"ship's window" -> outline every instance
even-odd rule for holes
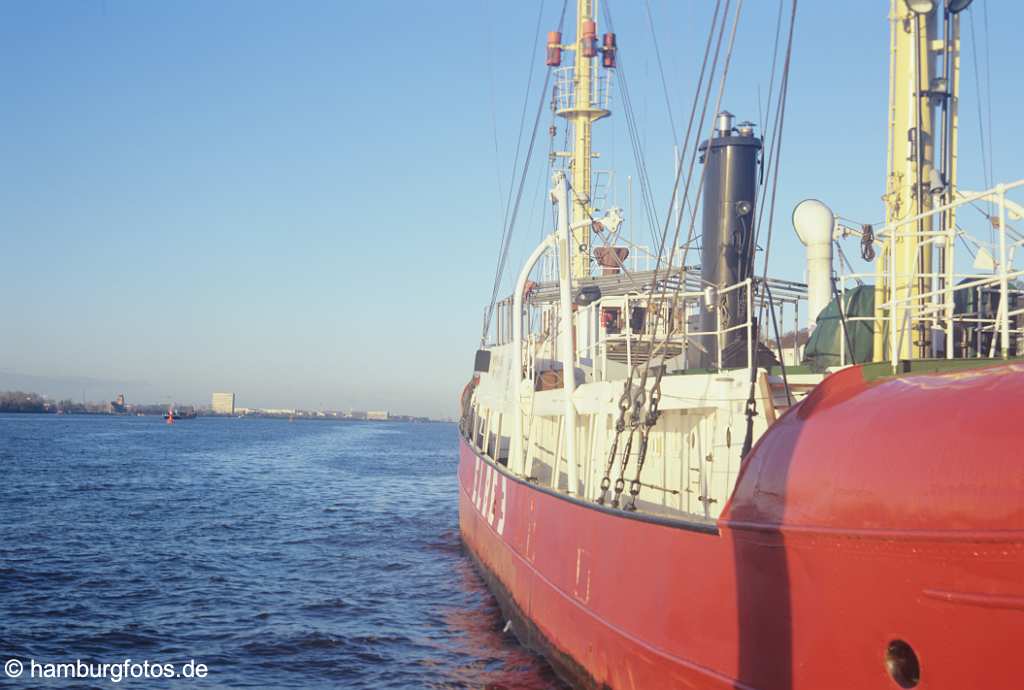
[[[885,656],[885,664],[891,678],[902,688],[913,688],[918,685],[920,678],[920,667],[916,654],[910,645],[902,640],[894,640],[888,644]]]

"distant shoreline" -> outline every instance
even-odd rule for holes
[[[269,419],[287,421],[298,421],[364,423],[384,424],[389,423],[411,423],[454,424],[452,420],[437,419],[418,417],[393,417],[386,420],[331,416],[305,415],[280,415],[251,413],[243,415],[228,415],[222,414],[200,413],[194,418],[213,419]],[[162,415],[151,413],[72,412],[62,412],[54,410],[0,410],[0,416],[8,415],[12,416],[31,415],[54,417],[108,417],[131,418],[143,417],[162,418]],[[179,421],[192,421],[191,417]]]

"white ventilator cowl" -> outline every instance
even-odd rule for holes
[[[815,199],[808,199],[799,203],[794,209],[792,221],[798,237],[807,249],[807,277],[808,291],[809,329],[813,329],[822,310],[826,308],[831,300],[832,292],[832,242],[835,219],[834,214],[828,206]]]

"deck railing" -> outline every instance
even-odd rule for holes
[[[840,365],[851,363],[847,345],[852,324],[870,323],[875,334],[875,345],[881,344],[884,350],[875,353],[874,360],[889,360],[894,368],[908,350],[946,358],[1010,356],[1019,355],[1024,344],[1024,289],[1013,284],[1024,276],[1024,234],[1007,224],[1008,217],[1024,220],[1024,206],[1007,198],[1007,192],[1024,189],[1024,179],[1010,184],[1002,184],[983,192],[966,194],[953,202],[887,225],[876,232],[877,242],[883,250],[880,269],[873,273],[840,272],[837,276],[837,293],[845,296],[847,288],[866,279],[875,281],[876,312],[869,316],[848,315],[845,297],[842,312],[840,347]],[[911,240],[939,254],[939,270],[899,272],[893,259],[896,241]],[[962,227],[945,221],[954,218],[957,209],[980,202],[993,204],[993,213],[988,214],[993,236],[986,240],[966,232]],[[957,240],[980,251],[972,257],[972,270],[962,270],[963,255],[958,263]],[[952,226],[936,230],[926,229],[936,221]]]
[[[592,92],[590,103],[579,103],[575,66],[562,67],[554,70],[554,83],[553,98],[555,111],[559,113],[576,110],[610,110],[613,88],[612,82],[614,71],[597,69],[597,61],[590,61]]]

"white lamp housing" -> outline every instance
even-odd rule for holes
[[[907,7],[916,14],[927,14],[931,12],[935,9],[935,0],[905,0]]]
[[[807,249],[807,270],[809,325],[810,330],[814,329],[818,317],[831,301],[833,263],[832,243],[835,220],[833,212],[823,203],[815,199],[808,199],[801,202],[795,207],[792,218],[793,225],[798,237]]]

